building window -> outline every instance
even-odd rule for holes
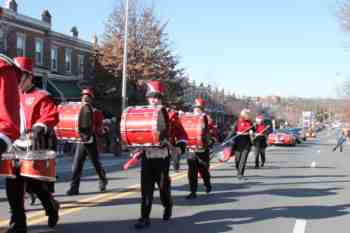
[[[17,51],[16,52],[17,56],[25,56],[25,52],[26,48],[25,43],[26,45],[26,38],[24,34],[17,34],[17,38],[16,47]]]
[[[66,71],[67,73],[71,73],[72,69],[72,49],[68,48],[66,48],[65,53],[65,65]]]
[[[51,50],[51,70],[53,71],[57,71],[58,69],[58,48],[56,47],[52,47]]]
[[[85,63],[84,59],[84,55],[79,55],[78,58],[78,63],[79,67],[78,69],[79,75],[83,76],[84,74],[84,61]]]
[[[7,47],[7,42],[6,35],[2,29],[0,29],[0,52],[5,53],[6,53]]]
[[[35,60],[37,65],[43,65],[43,60],[44,48],[44,44],[42,39],[36,39],[35,42]]]

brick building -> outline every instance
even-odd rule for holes
[[[72,27],[70,35],[59,33],[52,30],[52,24],[53,18],[48,10],[43,11],[40,19],[34,18],[18,13],[18,6],[15,0],[8,0],[5,7],[0,7],[0,52],[12,57],[19,56],[27,56],[32,58],[35,63],[35,83],[39,86],[47,90],[56,98],[63,100],[74,100],[79,98],[80,86],[92,77],[94,44],[80,39],[77,27]]]

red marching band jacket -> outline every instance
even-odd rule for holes
[[[44,126],[46,133],[48,129],[52,129],[57,124],[59,120],[59,116],[56,104],[52,100],[48,92],[37,88],[33,89],[27,93],[20,92],[21,110],[21,133],[23,133],[27,130],[31,131],[34,126]]]
[[[104,134],[103,127],[103,121],[104,117],[103,112],[97,109],[94,109],[93,124],[93,129],[97,136],[102,136]]]
[[[0,120],[0,139],[4,141],[7,145],[8,150],[12,147],[12,142],[18,138],[20,133],[19,131],[20,119],[19,109],[20,109],[18,90],[19,73],[11,65],[4,61],[0,59]]]
[[[249,132],[250,130],[253,126],[253,124],[251,120],[247,120],[240,118],[239,118],[237,122],[236,129],[237,136],[238,135],[249,135]]]
[[[218,141],[218,129],[214,123],[213,119],[208,115],[206,114],[207,115],[208,123],[208,128],[210,137],[216,141]]]
[[[258,136],[263,136],[265,134],[266,130],[266,125],[263,123],[259,123],[261,124],[257,124],[255,127],[255,134]]]
[[[171,110],[169,111],[168,112],[169,120],[170,124],[169,128],[170,132],[170,142],[174,145],[179,142],[187,142],[187,135],[183,126],[178,116],[178,114],[175,110]]]

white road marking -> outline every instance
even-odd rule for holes
[[[307,221],[306,223],[306,220],[301,219],[297,219],[294,227],[293,233],[305,233],[306,225]]]
[[[311,168],[316,168],[316,161],[313,161],[310,165]]]

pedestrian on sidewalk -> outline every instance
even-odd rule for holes
[[[341,132],[341,134],[338,139],[337,142],[337,143],[333,149],[333,153],[334,152],[339,148],[340,152],[344,151],[343,150],[343,145],[346,141],[349,136],[349,130],[345,128],[343,128]]]

